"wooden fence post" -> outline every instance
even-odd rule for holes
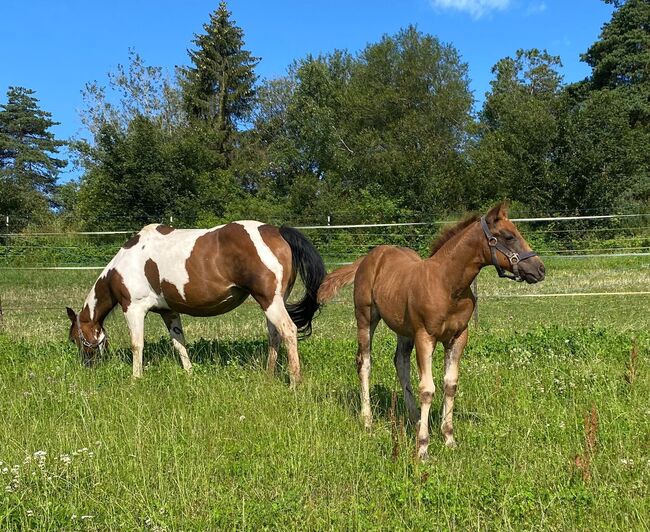
[[[4,331],[3,311],[2,304],[2,298],[0,294],[0,333],[1,335]]]

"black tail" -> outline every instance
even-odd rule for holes
[[[292,320],[296,325],[301,336],[306,337],[311,334],[311,326],[312,320],[320,306],[317,300],[317,292],[326,274],[325,266],[320,255],[308,239],[296,229],[282,225],[279,229],[281,235],[291,248],[292,254],[292,265],[294,270],[299,273],[305,288],[305,293],[302,299],[296,303],[286,304],[286,308]]]

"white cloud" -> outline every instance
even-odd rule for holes
[[[504,10],[510,6],[512,0],[431,0],[432,5],[435,7],[445,9],[450,9],[469,13],[474,19],[478,19],[491,11]]]

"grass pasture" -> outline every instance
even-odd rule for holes
[[[433,430],[428,463],[415,464],[413,428],[399,429],[404,414],[400,391],[395,414],[391,407],[392,393],[399,388],[392,364],[395,337],[381,325],[375,339],[371,388],[375,426],[368,434],[358,421],[358,387],[354,359],[356,344],[350,292],[345,292],[316,318],[313,336],[299,345],[306,382],[295,392],[289,391],[286,370],[273,379],[263,372],[266,354],[264,320],[257,306],[247,303],[229,315],[208,319],[184,319],[195,371],[191,378],[184,374],[157,316],[147,317],[144,379],[132,382],[125,322],[118,310],[106,321],[111,340],[111,356],[92,371],[81,367],[75,348],[67,343],[66,304],[78,308],[98,272],[82,271],[0,271],[0,295],[6,311],[0,340],[0,529],[132,530],[285,529],[465,529],[644,530],[650,527],[650,296],[508,297],[529,294],[650,291],[650,260],[640,258],[556,259],[547,261],[548,279],[533,287],[499,280],[491,267],[479,276],[480,328],[472,328],[461,371],[455,414],[456,451],[445,449],[438,434],[442,359],[440,348],[436,352]],[[584,418],[595,405],[598,425],[593,427],[590,453]],[[632,365],[629,357],[635,340],[638,356]]]

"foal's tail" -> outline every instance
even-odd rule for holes
[[[331,300],[340,290],[342,288],[354,282],[356,272],[365,256],[363,256],[351,264],[342,267],[328,274],[318,290],[318,302],[321,304]]]
[[[317,297],[318,290],[326,274],[325,266],[320,255],[308,239],[296,229],[286,226],[281,226],[279,230],[282,237],[290,246],[292,253],[292,264],[294,271],[299,273],[305,288],[305,293],[302,299],[295,303],[285,303],[286,308],[292,320],[298,328],[298,332],[304,337],[310,336],[312,319],[320,307]]]

